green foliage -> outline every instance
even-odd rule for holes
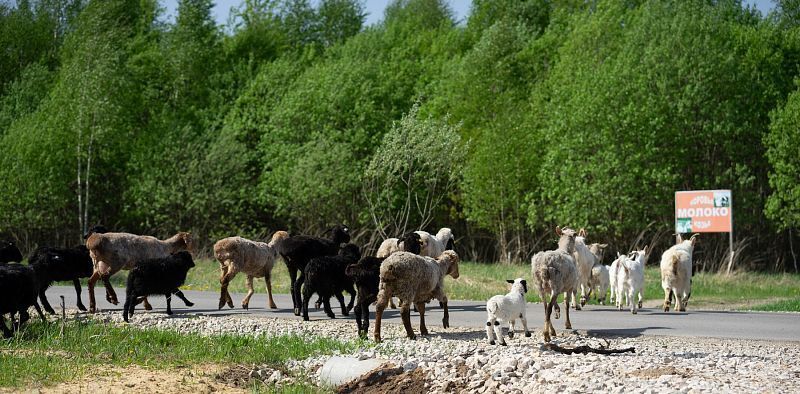
[[[461,166],[465,155],[466,146],[461,141],[458,131],[459,126],[451,126],[446,119],[440,121],[432,118],[420,118],[416,104],[386,135],[365,170],[364,181],[364,192],[370,208],[370,214],[378,231],[390,234],[401,234],[411,230],[426,228],[432,220],[433,216],[447,197],[452,195],[462,172]]]
[[[785,106],[773,112],[769,133],[765,135],[764,142],[767,147],[766,156],[772,168],[769,175],[769,183],[773,191],[767,201],[765,212],[768,217],[777,223],[780,228],[795,228],[800,227],[800,90],[796,90],[789,96]]]

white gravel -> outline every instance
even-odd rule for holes
[[[800,393],[800,343],[747,340],[650,336],[609,338],[610,348],[634,347],[637,352],[612,355],[566,355],[542,349],[543,341],[537,324],[533,337],[527,338],[518,331],[507,347],[488,345],[484,331],[474,328],[443,328],[431,321],[428,327],[431,335],[413,341],[406,339],[401,325],[385,324],[383,330],[384,343],[377,345],[366,340],[352,356],[362,359],[377,357],[388,359],[409,370],[421,367],[428,377],[428,387],[431,392],[459,392],[480,393],[489,392],[534,393],[542,392],[683,393],[713,392],[728,393],[777,392]],[[228,333],[254,336],[291,334],[310,337],[323,336],[348,341],[356,340],[356,325],[352,319],[323,320],[304,322],[297,318],[284,319],[247,316],[219,316],[183,315],[173,318],[161,313],[145,313],[133,315],[131,325],[206,334]],[[300,378],[316,381],[318,370],[329,356],[318,356],[303,360],[291,360],[286,366],[292,378],[265,366],[254,368],[251,376],[272,383],[282,383]],[[582,335],[575,331],[560,330],[553,343],[566,347],[585,345],[596,347],[605,344],[604,339]],[[95,319],[122,324],[121,313],[97,313]],[[375,322],[370,319],[370,334]],[[411,323],[419,325],[413,315]]]

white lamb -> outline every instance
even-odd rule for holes
[[[674,293],[675,305],[675,309],[682,312],[686,310],[691,293],[692,277],[692,255],[697,235],[696,233],[688,240],[683,240],[679,233],[677,236],[677,243],[663,253],[660,265],[662,280],[662,284],[665,294],[663,309],[667,313],[670,309],[672,296]]]
[[[643,250],[631,252],[631,257],[622,261],[621,265],[618,269],[617,284],[617,298],[616,303],[619,310],[623,308],[622,298],[624,293],[626,298],[625,305],[630,305],[632,315],[637,313],[637,309],[642,308],[644,288],[644,268],[647,258],[647,245]],[[633,298],[638,296],[638,302]]]
[[[521,278],[513,280],[507,280],[507,282],[512,284],[510,292],[505,295],[496,295],[489,299],[486,306],[487,314],[486,330],[488,339],[491,345],[495,345],[495,335],[499,340],[501,345],[506,346],[499,321],[508,322],[509,326],[508,334],[509,338],[513,338],[515,322],[518,317],[521,320],[526,337],[530,337],[531,333],[528,329],[526,315],[526,302],[525,295],[527,292],[527,284],[525,280]]]

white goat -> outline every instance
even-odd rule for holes
[[[674,293],[675,305],[675,309],[679,311],[685,311],[691,294],[692,276],[692,255],[697,235],[696,233],[688,240],[683,240],[680,234],[677,234],[677,243],[662,254],[660,265],[662,280],[662,284],[665,294],[663,309],[667,313],[670,309],[672,296]]]
[[[617,252],[617,259],[610,265],[609,270],[610,299],[609,302],[612,305],[616,305],[615,301],[616,299],[617,287],[617,280],[619,269],[622,263],[620,263],[628,257]]]
[[[637,309],[642,308],[644,288],[644,268],[647,258],[647,245],[643,250],[631,252],[631,257],[623,260],[618,268],[617,285],[617,298],[616,303],[619,310],[623,307],[622,300],[623,294],[626,298],[625,305],[630,305],[632,315],[637,313]],[[638,302],[633,298],[638,296]]]
[[[586,238],[587,234],[584,229],[580,229],[578,234],[575,238],[575,250],[573,256],[577,269],[578,281],[580,288],[580,306],[573,297],[573,305],[576,310],[581,310],[581,307],[585,305],[588,295],[591,290],[590,280],[592,268],[595,262],[595,258],[586,244]]]
[[[454,237],[451,229],[446,227],[440,229],[435,237],[425,231],[416,231],[420,236],[422,244],[420,255],[437,258],[446,250],[453,250]]]
[[[601,305],[605,305],[605,301],[610,282],[609,269],[604,265],[600,264],[596,264],[592,269],[591,280],[591,289],[595,294],[598,301]]]
[[[501,345],[506,345],[502,332],[499,321],[508,322],[509,326],[508,334],[509,338],[513,338],[515,322],[518,317],[522,323],[526,337],[530,337],[531,333],[528,329],[526,315],[526,302],[525,295],[527,292],[527,283],[523,278],[518,278],[514,280],[507,280],[507,282],[512,284],[510,292],[505,295],[496,295],[489,299],[486,305],[487,315],[486,330],[488,339],[491,345],[495,345],[495,335],[499,340]]]

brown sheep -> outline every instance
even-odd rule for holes
[[[214,246],[214,256],[219,261],[221,274],[220,279],[221,288],[219,304],[219,310],[227,303],[229,307],[233,308],[233,303],[228,288],[229,283],[239,271],[247,275],[247,286],[248,292],[242,302],[242,307],[248,310],[250,299],[254,292],[253,287],[253,278],[265,278],[270,308],[275,310],[277,307],[273,299],[271,281],[271,272],[278,254],[274,246],[278,241],[290,237],[286,231],[278,231],[273,234],[269,243],[253,241],[240,237],[230,237],[217,241]]]
[[[89,312],[96,312],[96,302],[94,292],[94,287],[98,279],[102,279],[106,290],[106,300],[115,305],[119,303],[115,292],[109,281],[110,277],[119,271],[133,269],[137,261],[165,257],[180,251],[187,251],[192,252],[193,242],[191,234],[186,232],[180,232],[165,240],[160,240],[151,236],[144,236],[127,233],[91,233],[86,240],[86,247],[89,249],[93,264],[93,272],[88,281],[88,288],[90,303]],[[144,299],[146,309],[151,309],[149,303]]]

